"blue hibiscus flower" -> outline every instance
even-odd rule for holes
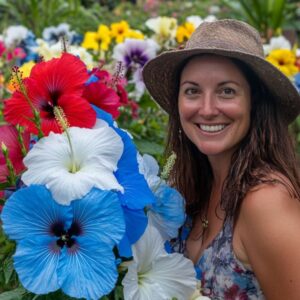
[[[125,224],[123,214],[117,194],[111,191],[104,191],[94,188],[82,199],[73,201],[70,206],[63,206],[54,201],[49,191],[43,186],[28,186],[19,190],[12,195],[6,203],[1,216],[5,233],[12,239],[17,241],[17,246],[14,258],[14,267],[23,286],[30,291],[36,294],[44,294],[61,289],[65,293],[73,297],[91,299],[98,299],[102,296],[109,293],[114,287],[118,276],[115,259],[112,249],[123,237],[125,230]]]

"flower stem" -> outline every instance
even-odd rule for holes
[[[13,167],[13,165],[10,159],[9,158],[9,151],[7,147],[3,141],[1,144],[1,149],[4,156],[4,157],[8,171],[7,179],[8,181],[9,186],[15,186],[16,184],[16,176],[15,171]]]
[[[38,137],[39,139],[43,137],[44,135],[41,129],[41,123],[40,114],[39,112],[34,106],[28,95],[27,91],[25,87],[21,76],[18,67],[14,67],[13,70],[13,71],[15,74],[15,78],[17,82],[17,85],[20,91],[23,95],[27,101],[31,108],[34,116],[33,121],[38,131]]]
[[[55,106],[53,110],[55,117],[57,121],[61,127],[62,131],[64,131],[67,137],[70,149],[71,161],[71,167],[69,171],[72,173],[76,173],[77,171],[77,167],[75,162],[75,158],[73,149],[71,139],[69,132],[69,124],[64,113],[63,109],[59,106]]]
[[[18,141],[20,145],[23,158],[24,157],[25,157],[27,153],[27,150],[24,143],[23,135],[22,135],[24,132],[24,128],[18,124],[17,126],[16,124],[17,133],[18,131]]]

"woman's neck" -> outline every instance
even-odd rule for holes
[[[226,156],[218,157],[214,156],[212,157],[208,157],[212,170],[213,174],[213,178],[215,187],[217,187],[217,189],[222,186],[228,174],[230,166],[231,160],[231,155],[230,157]]]

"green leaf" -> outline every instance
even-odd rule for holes
[[[284,17],[284,9],[286,4],[286,0],[274,0],[272,4],[272,9],[270,17],[271,17],[271,28],[275,30],[280,27],[283,21]]]
[[[14,273],[15,273],[13,265],[13,261],[12,257],[9,257],[9,258],[5,260],[3,268],[4,270],[4,274],[5,284],[8,284]]]
[[[154,142],[150,142],[146,140],[136,140],[134,141],[138,149],[141,153],[146,153],[152,155],[162,155],[162,154],[164,150],[164,146],[158,144]]]
[[[23,299],[23,295],[27,292],[26,291],[23,287],[19,287],[11,291],[5,292],[0,294],[0,299],[3,300],[21,300]]]

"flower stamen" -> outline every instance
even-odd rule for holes
[[[63,110],[60,106],[54,106],[53,110],[56,121],[57,121],[61,128],[65,133],[67,137],[69,146],[70,147],[71,165],[69,169],[69,172],[73,173],[73,174],[80,170],[79,166],[77,166],[73,149],[70,135],[68,130],[70,126],[65,114]]]

